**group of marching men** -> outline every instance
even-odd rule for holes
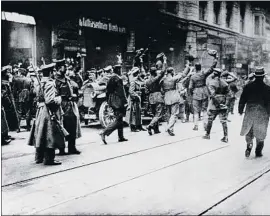
[[[202,70],[200,63],[194,63],[194,58],[190,58],[186,63],[184,71],[176,74],[173,67],[167,67],[167,58],[163,52],[158,55],[155,67],[150,68],[148,78],[140,64],[136,65],[126,74],[122,73],[122,65],[109,66],[99,71],[91,69],[86,80],[83,80],[80,74],[80,68],[69,68],[66,59],[58,60],[53,63],[41,66],[38,70],[33,67],[28,67],[30,83],[26,81],[26,70],[19,68],[19,78],[14,77],[10,80],[12,68],[6,66],[2,68],[2,108],[1,112],[2,120],[2,141],[9,143],[11,138],[8,134],[11,122],[18,132],[20,131],[20,115],[27,114],[27,130],[30,130],[29,145],[35,146],[36,150],[35,161],[47,165],[58,165],[62,163],[55,160],[55,149],[59,149],[59,155],[80,154],[76,147],[76,139],[81,137],[81,132],[78,105],[79,90],[92,82],[96,82],[100,85],[106,85],[107,102],[114,112],[115,121],[108,125],[100,134],[103,143],[107,144],[106,139],[114,130],[118,129],[118,142],[127,141],[123,132],[124,123],[123,119],[125,115],[132,132],[146,131],[151,135],[160,133],[159,127],[165,114],[167,123],[166,132],[171,136],[175,135],[174,128],[177,118],[181,118],[182,122],[189,121],[189,115],[193,112],[194,122],[194,131],[198,131],[198,122],[200,117],[204,117],[204,128],[206,132],[203,138],[210,139],[210,134],[213,122],[218,115],[223,128],[224,137],[220,141],[228,143],[228,127],[227,123],[229,112],[233,113],[233,109],[238,89],[235,83],[237,78],[234,74],[217,68],[218,56],[216,50],[208,50],[208,54],[213,57],[213,65],[207,70]],[[245,154],[249,157],[253,144],[253,137],[257,139],[256,156],[261,156],[270,116],[270,87],[265,84],[265,73],[263,68],[257,68],[255,72],[249,79],[240,98],[238,111],[241,115],[246,107],[241,134],[246,136],[247,148]],[[149,125],[144,129],[142,125],[142,85],[149,96],[148,100],[153,116]],[[32,108],[36,106],[34,123],[30,127]],[[19,89],[19,99],[14,99],[13,95],[14,89]],[[68,142],[68,152],[65,152],[65,141]],[[186,113],[186,120],[183,119],[184,109]],[[15,112],[17,105],[19,112]],[[17,79],[21,81],[16,84]],[[23,90],[28,88],[28,92]]]
[[[218,56],[216,50],[208,50],[208,54],[213,57],[213,65],[207,70],[202,70],[200,63],[194,63],[192,57],[187,63],[183,72],[176,74],[173,67],[167,67],[167,59],[164,53],[158,54],[157,59],[156,66],[150,68],[150,76],[147,80],[142,80],[142,68],[134,66],[128,74],[129,86],[129,97],[127,98],[121,74],[121,65],[116,65],[113,71],[113,75],[109,80],[107,84],[107,96],[108,104],[113,108],[116,118],[114,122],[107,126],[100,134],[102,141],[107,144],[106,139],[113,131],[117,129],[119,142],[127,141],[123,133],[123,117],[126,116],[126,119],[130,126],[132,132],[146,131],[151,135],[160,133],[159,126],[165,111],[167,124],[165,131],[171,136],[175,136],[174,127],[178,117],[183,111],[184,104],[188,122],[190,111],[193,110],[194,118],[194,131],[198,131],[198,123],[200,116],[204,116],[204,126],[205,132],[204,139],[210,139],[210,134],[213,122],[218,115],[222,125],[224,137],[220,141],[228,143],[228,115],[233,112],[238,89],[236,84],[237,78],[234,74],[217,68]],[[238,113],[242,116],[245,106],[246,110],[241,132],[241,136],[246,136],[247,148],[245,154],[248,158],[252,148],[254,136],[258,144],[255,151],[257,157],[262,156],[262,151],[267,132],[270,113],[270,93],[269,80],[265,76],[266,74],[263,67],[257,67],[254,74],[250,75],[241,95],[238,108]],[[141,87],[145,85],[146,91],[149,95],[149,102],[152,109],[153,117],[150,123],[145,130],[142,126],[141,111]]]

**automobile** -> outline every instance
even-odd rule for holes
[[[106,85],[100,85],[96,82],[92,82],[82,87],[82,94],[80,110],[80,114],[83,121],[84,121],[85,125],[88,125],[89,123],[98,122],[103,126],[101,127],[108,127],[106,126],[115,120],[115,118],[114,113],[112,108],[110,107],[109,106],[106,100]]]

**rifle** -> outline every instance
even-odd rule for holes
[[[61,124],[56,114],[51,112],[49,109],[47,109],[49,113],[51,120],[55,122],[56,124],[56,126],[58,130],[63,136],[63,137],[67,139],[67,138],[69,135],[69,134],[66,130]],[[39,78],[38,73],[36,70],[34,70],[36,74],[37,78],[40,88],[41,92],[44,98],[45,95],[42,87],[42,86],[41,82]],[[33,68],[33,65],[32,66]]]

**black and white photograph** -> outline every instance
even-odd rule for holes
[[[270,215],[270,1],[72,1],[1,1],[1,190],[1,215]]]

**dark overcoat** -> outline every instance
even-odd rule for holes
[[[248,84],[244,88],[240,98],[239,103],[238,110],[241,115],[245,108],[245,114],[240,135],[245,136],[252,128],[255,137],[260,140],[264,140],[267,134],[267,130],[269,125],[270,107],[270,87],[265,84],[262,81],[256,80]]]

